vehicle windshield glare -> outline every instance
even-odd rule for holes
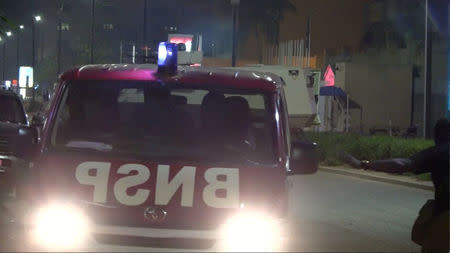
[[[160,84],[128,81],[79,81],[68,84],[63,96],[62,106],[58,111],[57,118],[52,134],[52,146],[56,149],[87,149],[112,153],[137,154],[154,157],[180,157],[187,160],[236,161],[253,161],[259,163],[275,163],[274,138],[275,125],[270,95],[236,89],[194,89],[182,86],[161,88]]]

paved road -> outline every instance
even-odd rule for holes
[[[426,200],[433,197],[433,193],[429,191],[367,180],[319,171],[316,175],[296,176],[288,178],[292,182],[290,214],[295,237],[290,246],[290,250],[301,252],[405,252],[419,252],[419,247],[410,241],[410,230],[419,209]]]
[[[295,222],[296,238],[291,248],[296,251],[326,251],[391,252],[420,251],[419,247],[410,240],[410,230],[420,208],[428,199],[433,198],[433,192],[413,188],[323,172],[319,171],[316,175],[294,176],[289,179],[292,183],[290,215]]]

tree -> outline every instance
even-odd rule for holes
[[[402,49],[408,51],[409,63],[413,64],[416,75],[421,75],[423,63],[423,57],[425,45],[424,40],[425,17],[424,15],[425,5],[423,0],[387,0],[381,3],[386,4],[391,3],[385,8],[384,19],[369,25],[362,39],[361,50],[374,49],[380,50],[391,49]]]
[[[386,11],[384,20],[370,24],[363,38],[362,44],[363,48],[370,48],[385,49],[390,47],[393,45],[398,48],[407,48],[414,47],[418,49],[423,48],[424,26],[424,8],[423,1],[417,0],[395,0],[396,5],[389,5],[390,9]]]
[[[52,85],[57,80],[56,71],[56,66],[57,68],[56,61],[57,63],[55,54],[51,54],[40,61],[38,62],[38,66],[35,71],[36,71],[35,78],[36,78],[36,82],[41,86],[45,84],[50,85]]]
[[[2,14],[0,12],[0,36],[4,36],[7,31],[12,30],[18,29],[18,26],[16,25],[7,18]]]
[[[259,50],[259,59],[262,60],[262,39],[273,45],[278,45],[279,41],[280,24],[284,19],[287,12],[295,13],[297,10],[295,6],[288,0],[258,0],[260,1],[242,0],[240,8],[240,20],[241,24],[240,27],[241,31],[240,34],[243,35],[243,40],[251,33],[255,34]]]

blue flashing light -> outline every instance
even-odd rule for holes
[[[164,42],[162,42],[159,44],[158,51],[158,66],[162,66],[166,62],[167,56],[167,50]]]
[[[175,73],[177,70],[177,45],[173,43],[166,42],[162,42],[159,44],[158,51],[158,72],[165,73]]]

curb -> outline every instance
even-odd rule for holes
[[[378,176],[364,174],[341,170],[333,169],[331,168],[319,167],[319,170],[331,173],[349,176],[376,181],[393,184],[399,185],[416,188],[430,191],[434,191],[434,187],[433,186],[417,183],[404,181],[395,179],[382,177]]]

